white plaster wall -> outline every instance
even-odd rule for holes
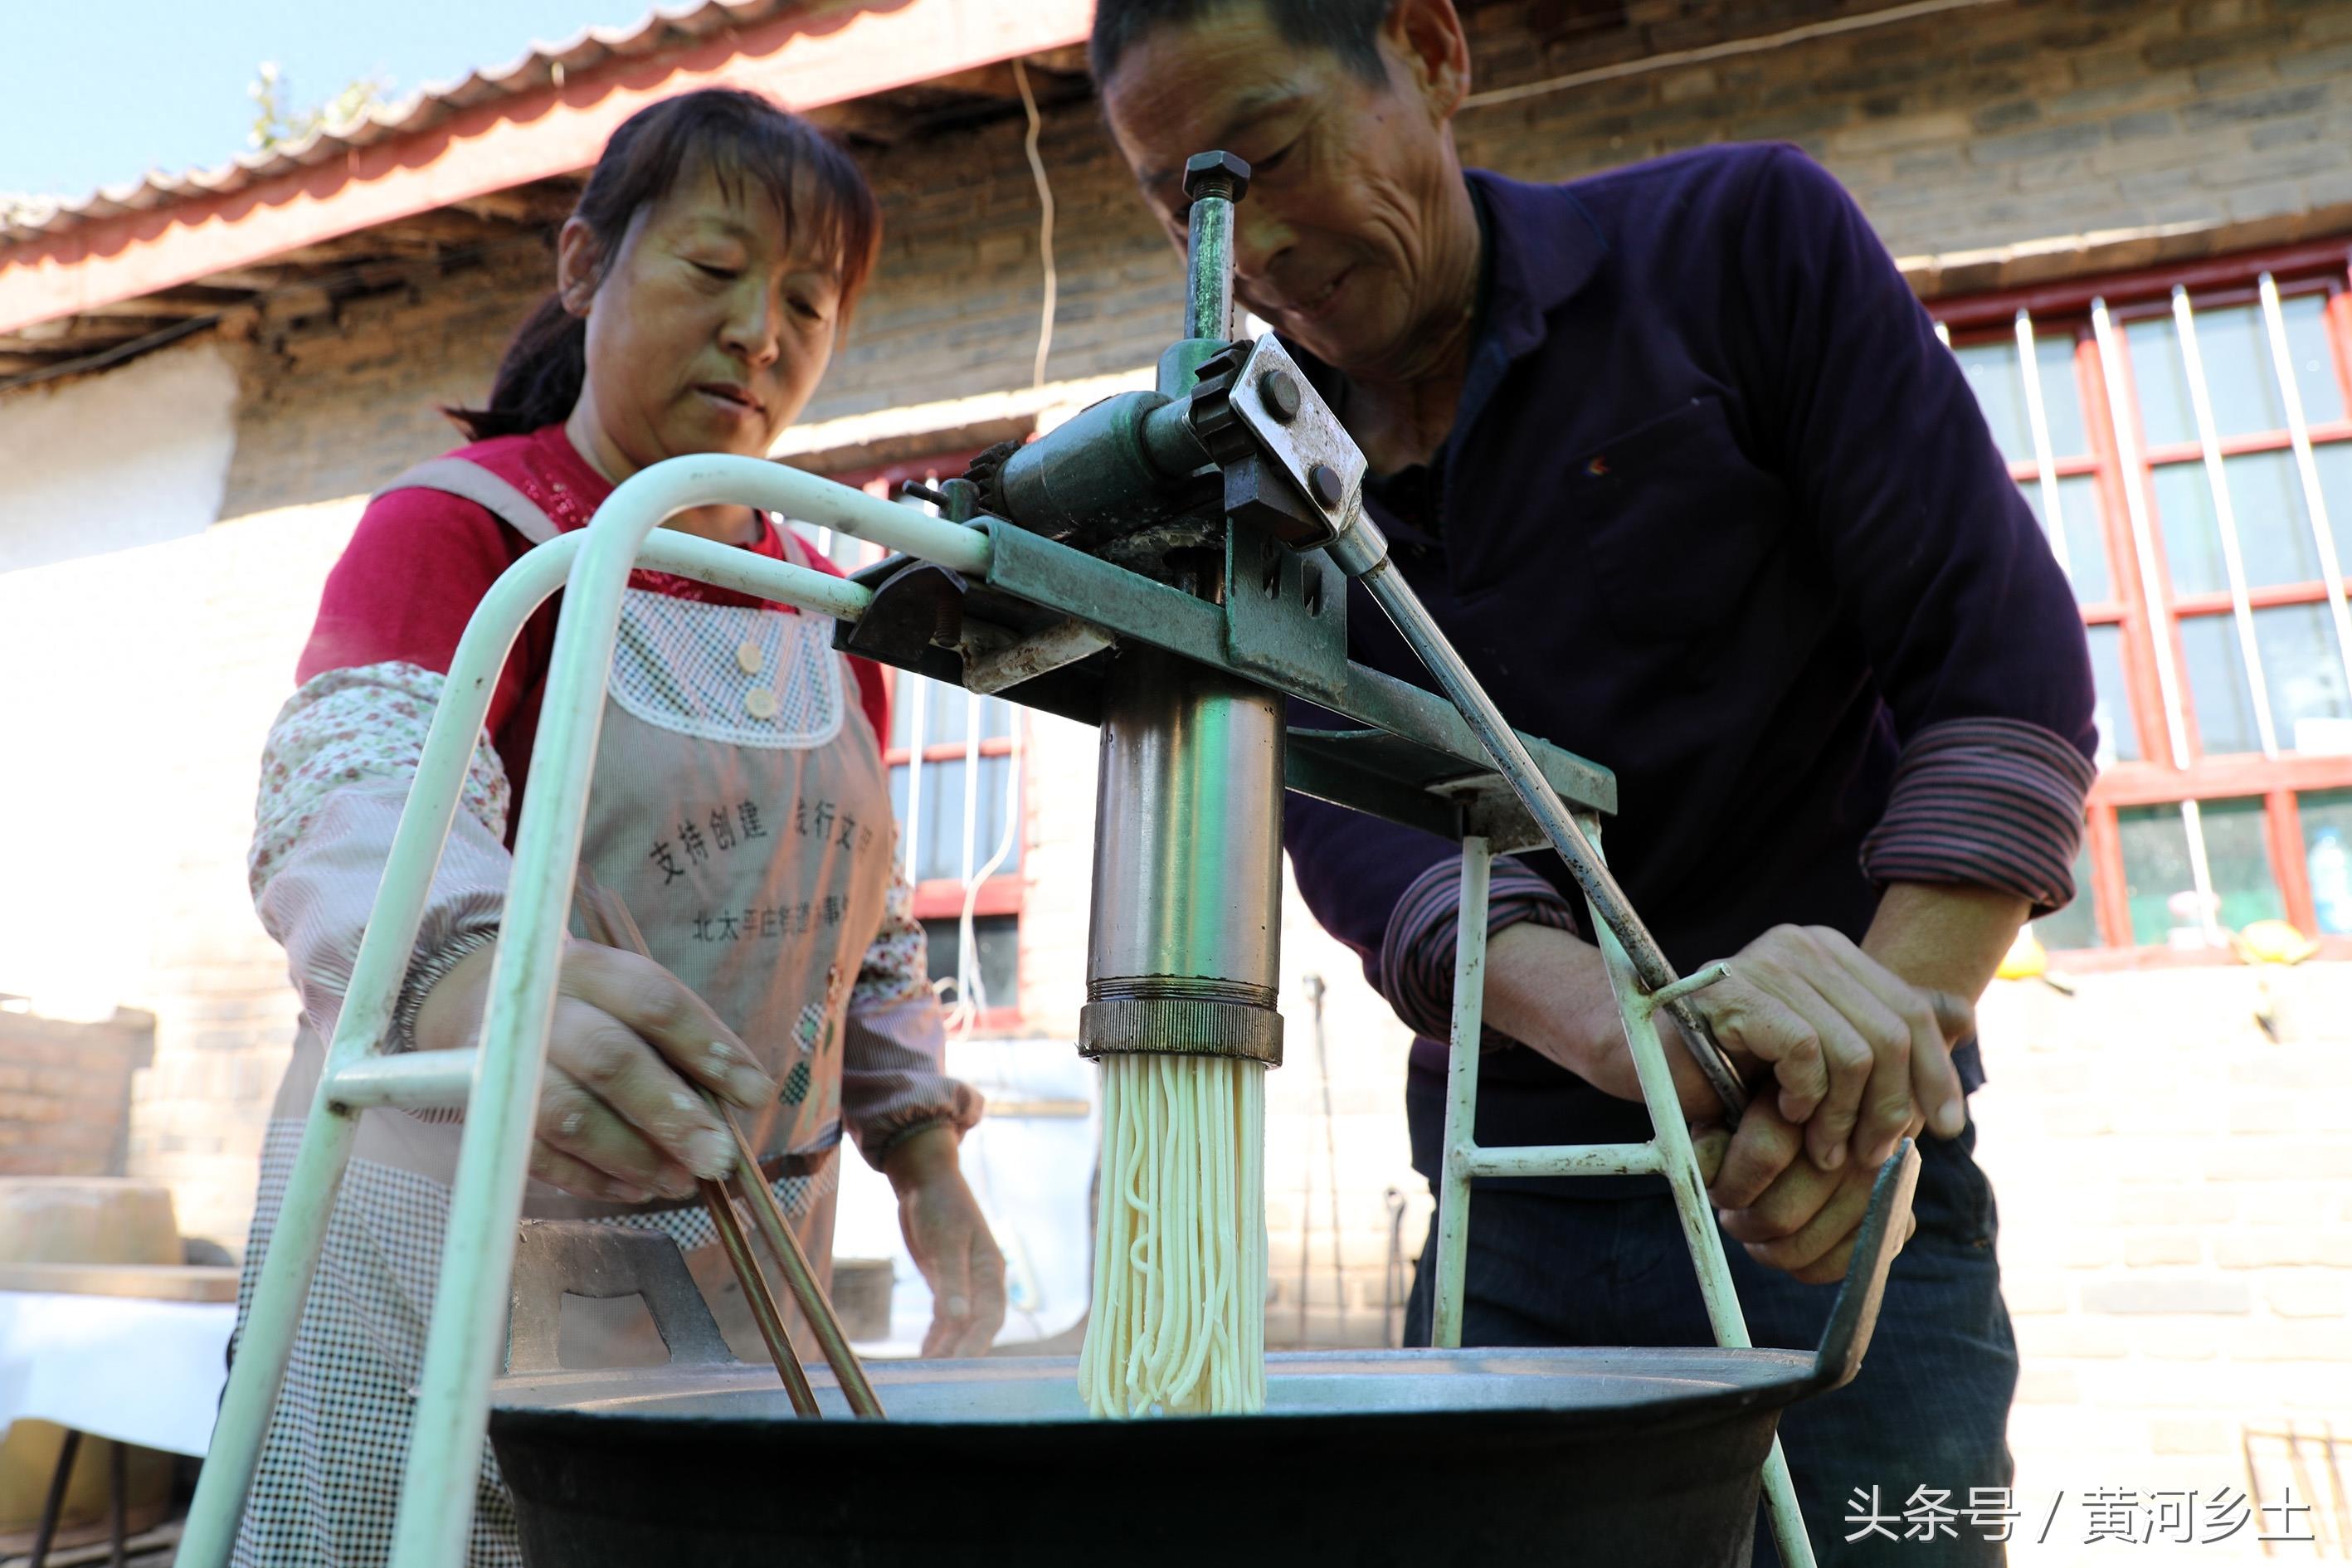
[[[236,369],[216,344],[208,342],[152,353],[116,371],[33,388],[0,399],[0,574],[199,534],[216,520],[235,444],[233,422],[238,390]]]

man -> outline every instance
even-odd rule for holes
[[[1760,1344],[1815,1343],[1878,1163],[1904,1132],[1925,1129],[1916,1234],[1896,1262],[1873,1350],[1854,1386],[1789,1414],[1787,1451],[1822,1560],[1855,1562],[1847,1519],[1856,1488],[1899,1511],[1920,1488],[1957,1510],[2011,1479],[2004,1433],[2017,1365],[1993,1254],[1994,1202],[1973,1157],[1964,1090],[1981,1081],[1969,1008],[2028,915],[2066,903],[2093,746],[2088,660],[2074,602],[1957,369],[1860,214],[1830,177],[1789,148],[1715,147],[1552,187],[1461,169],[1450,125],[1469,88],[1469,49],[1451,0],[1098,0],[1091,54],[1109,127],[1156,214],[1181,243],[1183,159],[1219,147],[1248,160],[1255,176],[1236,214],[1236,294],[1300,353],[1370,460],[1370,505],[1407,576],[1512,721],[1615,769],[1622,804],[1605,847],[1633,902],[1680,970],[1727,957],[1735,977],[1698,999],[1722,1041],[1765,1088],[1738,1129],[1713,1187],[1748,1323]],[[1482,1183],[1472,1214],[1465,1340],[1479,1343],[1697,1343],[1711,1338],[1668,1201],[1654,1182]],[[1477,1137],[1489,1145],[1639,1139],[1648,1131],[1601,966],[1563,868],[1547,855],[1496,866]],[[1443,842],[1293,800],[1286,840],[1307,901],[1419,1033],[1406,1096],[1416,1166],[1437,1175],[1456,859]],[[1430,684],[1374,607],[1360,596],[1349,612],[1355,658]],[[2001,1550],[1969,1530],[1905,1544],[1906,1563],[1997,1562]],[[1701,1124],[1718,1114],[1696,1072],[1679,1063],[1685,1112]],[[1427,1342],[1432,1248],[1424,1248],[1409,1331]]]

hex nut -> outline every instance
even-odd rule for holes
[[[1207,195],[1222,195],[1232,201],[1240,201],[1245,194],[1251,178],[1250,165],[1234,154],[1220,150],[1195,154],[1186,162],[1182,186],[1188,200],[1197,200]]]

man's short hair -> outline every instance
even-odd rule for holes
[[[1241,5],[1255,5],[1272,20],[1279,36],[1293,46],[1320,47],[1337,55],[1353,72],[1375,83],[1385,79],[1385,71],[1376,40],[1392,0],[1097,0],[1089,43],[1089,62],[1097,83],[1106,81],[1132,46],[1157,27],[1192,24],[1211,13]]]

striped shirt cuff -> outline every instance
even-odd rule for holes
[[[1455,948],[1460,910],[1460,857],[1456,854],[1433,864],[1409,885],[1390,917],[1380,954],[1381,989],[1401,1019],[1418,1034],[1441,1041],[1451,1038]],[[1507,857],[1493,861],[1489,890],[1488,935],[1524,921],[1572,931],[1577,926],[1568,901],[1549,881]],[[1488,1027],[1483,1031],[1482,1047],[1492,1051],[1516,1043]]]
[[[2041,726],[2011,718],[1980,718],[1946,721],[1922,729],[1903,751],[1885,812],[1861,847],[1862,868],[1876,883],[1961,884],[1996,889],[2028,900],[2037,918],[2063,907],[2074,899],[2073,865],[2083,834],[2085,800],[2096,771],[2070,742]]]

